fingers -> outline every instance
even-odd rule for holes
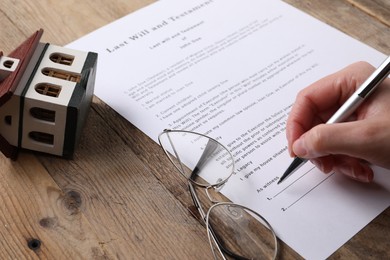
[[[384,111],[381,116],[374,117],[356,121],[333,124],[324,124],[318,125],[301,136],[293,143],[292,148],[293,153],[302,158],[311,159],[332,155],[345,155],[361,159],[385,168],[390,168],[390,160],[388,154],[390,154],[390,133],[389,128],[390,124],[390,120]],[[330,170],[324,167],[323,171]]]
[[[349,158],[349,160],[345,160],[342,162],[336,162],[333,169],[336,173],[340,173],[343,174],[348,177],[361,182],[368,183],[373,181],[374,175],[373,171],[370,166],[366,163],[361,161],[354,158]]]
[[[301,135],[314,126],[320,123],[326,122],[330,117],[352,94],[372,72],[375,69],[369,64],[364,62],[360,62],[351,65],[340,71],[324,78],[314,83],[300,92],[289,115],[287,123],[286,133],[290,155],[294,156],[292,145]]]
[[[339,174],[342,174],[352,179],[362,182],[367,183],[372,182],[374,177],[374,173],[372,169],[367,162],[352,157],[346,156],[324,156],[326,157],[317,158],[310,161],[317,167],[317,168],[325,173],[335,172]]]
[[[298,157],[310,159],[313,164],[317,166],[318,169],[325,173],[328,173],[332,171],[343,174],[353,179],[363,182],[371,182],[373,179],[373,171],[369,166],[360,159],[366,151],[362,150],[363,145],[357,140],[360,140],[360,133],[353,131],[354,125],[358,123],[355,122],[351,123],[346,123],[327,125],[325,124],[315,127],[304,134],[297,140],[293,144],[293,151]],[[355,154],[352,158],[348,155],[353,153],[360,155],[356,158]]]
[[[390,79],[386,79],[381,83],[381,88],[372,95],[363,105],[358,108],[351,118],[347,118],[349,122],[333,124],[324,124],[355,91],[375,69],[367,63],[360,62],[349,66],[338,72],[322,79],[314,83],[300,92],[288,117],[286,131],[290,155],[308,159],[322,171],[326,173],[333,171],[343,174],[358,181],[369,182],[373,181],[373,171],[367,162],[390,169],[390,127],[390,119],[387,114],[390,109]]]
[[[369,136],[362,134],[362,127],[366,127],[364,123],[360,121],[356,121],[354,122],[349,122],[334,124],[323,124],[315,127],[305,133],[293,143],[292,150],[298,157],[311,159],[333,154],[343,154],[351,156],[355,156],[359,153],[362,157],[366,153],[367,145],[369,145]]]

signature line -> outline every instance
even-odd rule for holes
[[[320,182],[312,188],[309,191],[304,194],[299,198],[287,207],[286,209],[289,209],[291,207],[303,198],[308,194],[314,190],[316,188],[327,180],[335,174],[334,172],[332,173],[326,178]]]

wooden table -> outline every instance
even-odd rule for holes
[[[211,255],[205,230],[198,220],[192,216],[193,209],[191,200],[184,180],[180,178],[166,160],[158,145],[95,96],[81,141],[72,161],[23,151],[17,161],[10,161],[0,154],[0,259],[25,259],[29,258],[58,259],[210,259]],[[42,28],[46,30],[41,41],[64,45],[106,24],[153,2],[153,0],[117,0],[107,1],[77,0],[57,1],[51,0],[21,1],[1,0],[0,5],[0,49],[7,55],[37,29]],[[390,54],[390,2],[386,0],[315,0],[309,1],[285,0],[289,3],[386,54]],[[390,210],[389,208],[330,257],[333,259],[357,258],[366,259],[390,258]],[[283,244],[281,258],[300,258],[295,252]]]

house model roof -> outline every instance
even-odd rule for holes
[[[21,45],[7,56],[11,58],[19,59],[19,64],[15,71],[13,72],[6,78],[0,83],[0,107],[9,100],[13,94],[27,66],[36,48],[43,33],[42,29],[37,31],[25,41]],[[2,56],[2,52],[0,52],[0,57]]]

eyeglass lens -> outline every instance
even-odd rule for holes
[[[272,256],[276,257],[277,247],[277,242],[275,234],[268,222],[255,212],[249,209],[234,203],[218,203],[210,207],[210,197],[202,195],[197,196],[201,204],[209,209],[206,218],[209,239],[212,232],[213,239],[210,239],[210,244],[215,254],[220,250],[224,252],[222,259],[226,257],[234,259],[268,259]],[[181,174],[194,183],[209,190],[210,186],[217,185],[224,182],[230,177],[234,170],[233,158],[231,154],[225,147],[215,140],[205,136],[196,133],[183,131],[166,131],[159,136],[159,140],[168,157]]]
[[[213,139],[191,132],[171,131],[173,132],[166,132],[158,137],[162,146],[167,152],[168,157],[179,171],[188,179],[199,185],[203,186],[216,185],[225,181],[229,178],[233,171],[233,159],[230,153],[219,143]]]
[[[277,244],[276,237],[268,223],[258,214],[240,205],[229,203],[221,203],[212,207],[209,212],[207,217],[207,221],[217,238],[219,245],[225,257],[235,259],[271,259],[273,255],[275,257]],[[218,250],[214,250],[214,254],[218,255]]]

